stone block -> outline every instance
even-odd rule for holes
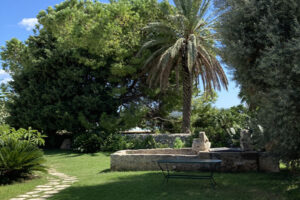
[[[280,170],[279,165],[279,161],[273,157],[268,153],[260,153],[259,160],[259,169],[260,171],[269,172],[279,172]]]

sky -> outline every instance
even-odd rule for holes
[[[2,0],[0,7],[0,46],[4,46],[5,42],[13,38],[16,38],[22,41],[25,41],[29,35],[33,34],[32,30],[37,22],[36,18],[35,18],[39,11],[47,9],[49,6],[53,6],[63,1],[64,0],[13,0],[15,1],[7,0]],[[236,83],[232,81],[232,77],[226,68],[224,67],[226,73],[229,80],[229,86],[228,91],[224,90],[218,92],[218,99],[214,106],[220,108],[228,108],[240,104],[240,99],[238,98],[239,88]],[[3,71],[1,66],[0,73],[0,83],[6,82],[12,79],[10,77],[5,71]],[[109,0],[100,0],[104,3],[109,3]]]

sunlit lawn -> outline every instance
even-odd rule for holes
[[[42,174],[39,174],[40,178],[36,178],[32,180],[28,180],[23,182],[10,185],[2,186],[0,186],[0,200],[5,200],[16,197],[17,196],[21,194],[23,194],[34,189],[37,185],[45,184],[47,182],[46,175]]]
[[[205,180],[170,180],[169,183],[163,183],[163,178],[160,172],[109,172],[110,162],[109,154],[105,153],[89,154],[76,154],[65,151],[46,151],[47,164],[61,172],[78,177],[80,181],[49,199],[54,200],[113,200],[117,199],[128,200],[199,200],[213,200],[217,199],[226,200],[279,200],[283,199],[300,200],[300,180],[292,177],[285,172],[274,174],[252,173],[216,173],[215,176],[218,185],[216,189],[212,188],[209,181]],[[8,197],[2,194],[3,188],[7,191],[7,186],[0,187],[0,199],[6,200]],[[19,192],[19,186],[11,186],[15,194]],[[20,185],[26,185],[28,190],[30,185],[35,185],[34,181]]]

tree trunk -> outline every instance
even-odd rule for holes
[[[189,70],[188,68],[187,57],[187,48],[185,48],[182,53],[182,58],[183,78],[183,112],[182,131],[184,133],[191,133],[190,128],[191,108],[192,96],[192,92],[193,82],[192,75]]]

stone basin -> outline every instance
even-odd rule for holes
[[[160,169],[156,162],[159,160],[181,160],[204,159],[218,159],[222,160],[222,164],[217,169],[217,171],[226,172],[247,172],[254,171],[279,172],[279,163],[265,152],[247,151],[242,151],[238,148],[211,148],[209,152],[196,152],[191,148],[174,149],[168,148],[162,149],[151,149],[129,150],[122,150],[111,154],[111,171],[151,171]],[[204,165],[196,165],[172,164],[171,166],[167,166],[174,170],[187,171],[208,170],[210,166]]]

